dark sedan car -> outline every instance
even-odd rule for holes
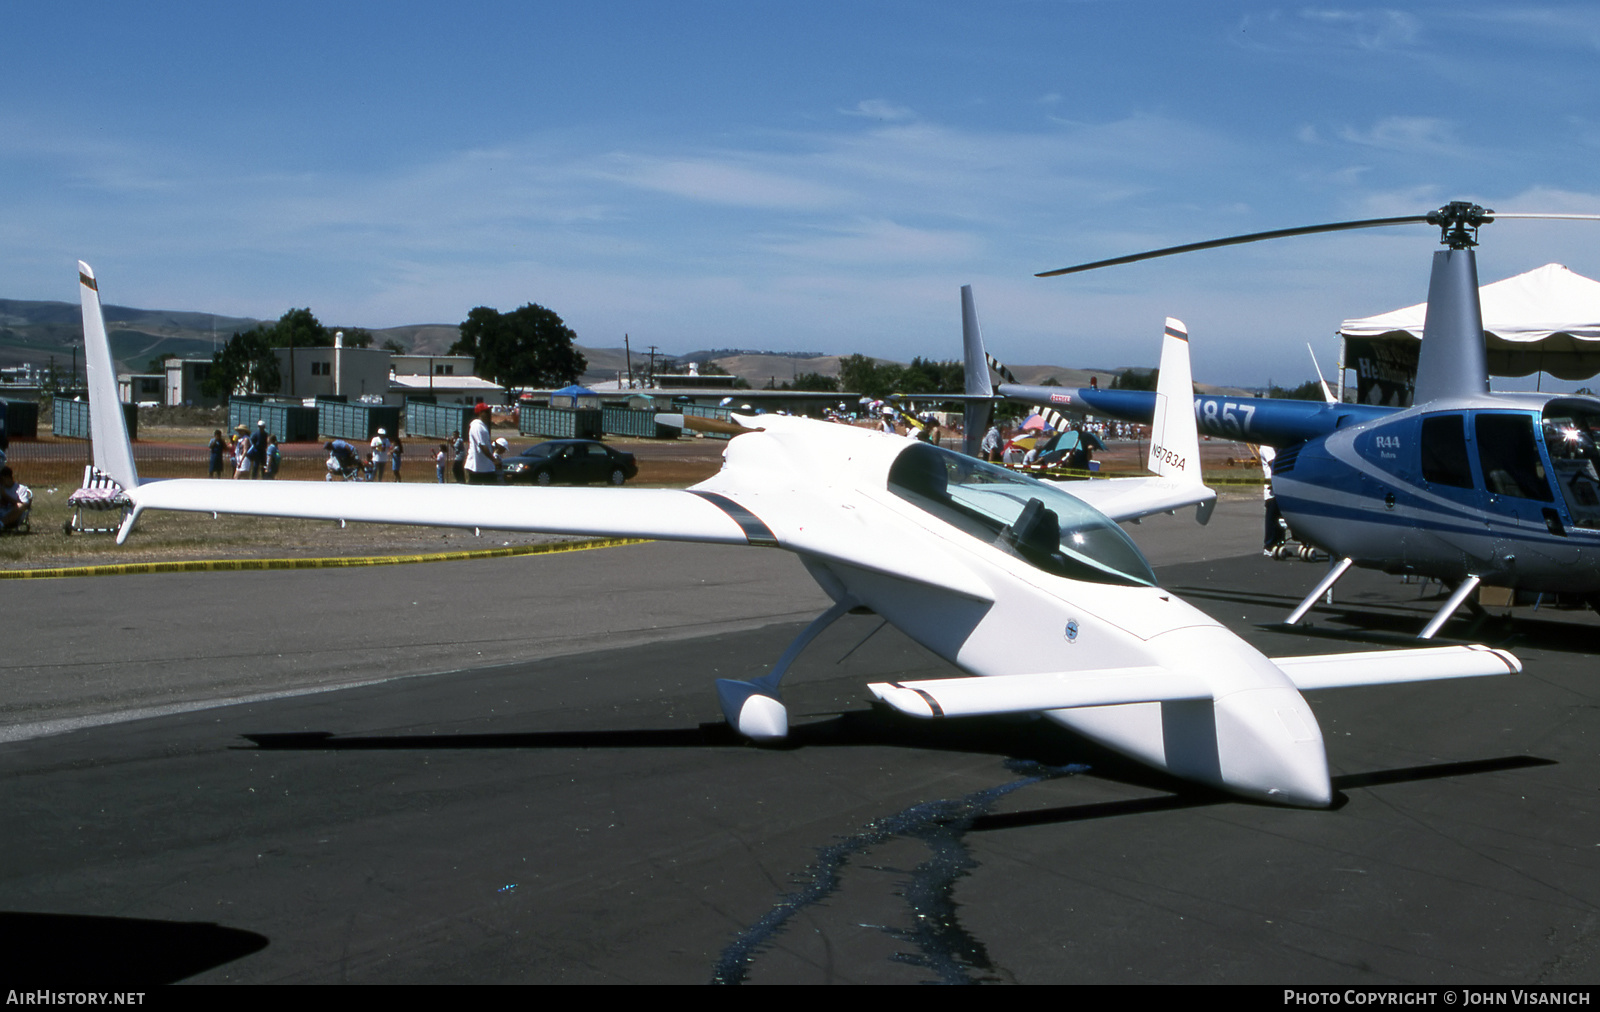
[[[563,439],[540,443],[504,460],[505,479],[512,483],[526,482],[542,485],[558,483],[607,483],[619,486],[637,475],[637,466],[633,454],[612,449],[597,441],[577,439]]]

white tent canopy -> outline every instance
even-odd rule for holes
[[[1600,373],[1600,282],[1581,276],[1556,263],[1480,287],[1490,374],[1505,376],[1525,376],[1542,371],[1566,380],[1581,380]],[[1346,320],[1339,329],[1342,339],[1422,340],[1426,311],[1425,303],[1362,319]]]

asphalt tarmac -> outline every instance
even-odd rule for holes
[[[650,544],[552,556],[355,570],[174,574],[28,582],[7,587],[0,710],[0,921],[8,938],[3,988],[136,989],[163,982],[601,983],[1006,982],[1361,984],[1586,983],[1600,979],[1600,726],[1595,663],[1600,624],[1588,613],[1519,608],[1513,621],[1452,622],[1437,642],[1491,641],[1521,656],[1524,675],[1311,694],[1341,799],[1330,812],[1244,804],[1162,779],[1037,720],[915,722],[868,706],[865,681],[951,674],[947,666],[869,616],[842,619],[806,651],[784,684],[795,733],[787,748],[756,748],[734,741],[720,720],[711,680],[760,674],[827,601],[791,556],[773,551]],[[1302,632],[1276,626],[1324,567],[1260,557],[1258,502],[1239,500],[1203,530],[1184,517],[1154,519],[1133,530],[1169,586],[1273,656],[1405,645],[1436,605],[1417,584],[1355,573]]]

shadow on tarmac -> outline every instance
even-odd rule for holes
[[[174,983],[265,949],[270,941],[262,935],[207,922],[184,922],[44,913],[0,912],[0,937],[6,938],[7,969],[31,990],[130,991]]]
[[[883,746],[990,755],[1057,768],[1076,766],[1095,779],[1161,792],[1159,796],[978,817],[970,828],[983,831],[1072,822],[1223,804],[1259,804],[1175,778],[1130,760],[1041,718],[976,718],[953,722],[914,721],[877,706],[793,727],[788,740],[777,746],[753,746],[722,722],[704,723],[695,728],[469,734],[366,736],[340,737],[330,732],[262,733],[244,735],[257,749],[299,751],[536,749],[775,748],[785,749]],[[1347,803],[1344,791],[1401,783],[1472,775],[1556,764],[1553,760],[1524,755],[1335,775],[1331,780],[1335,791],[1333,810]]]

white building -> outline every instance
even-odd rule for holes
[[[388,402],[391,351],[383,349],[343,347],[341,333],[332,347],[303,347],[275,349],[279,362],[281,380],[278,394],[295,398],[343,395],[353,402],[366,395],[382,396]]]

